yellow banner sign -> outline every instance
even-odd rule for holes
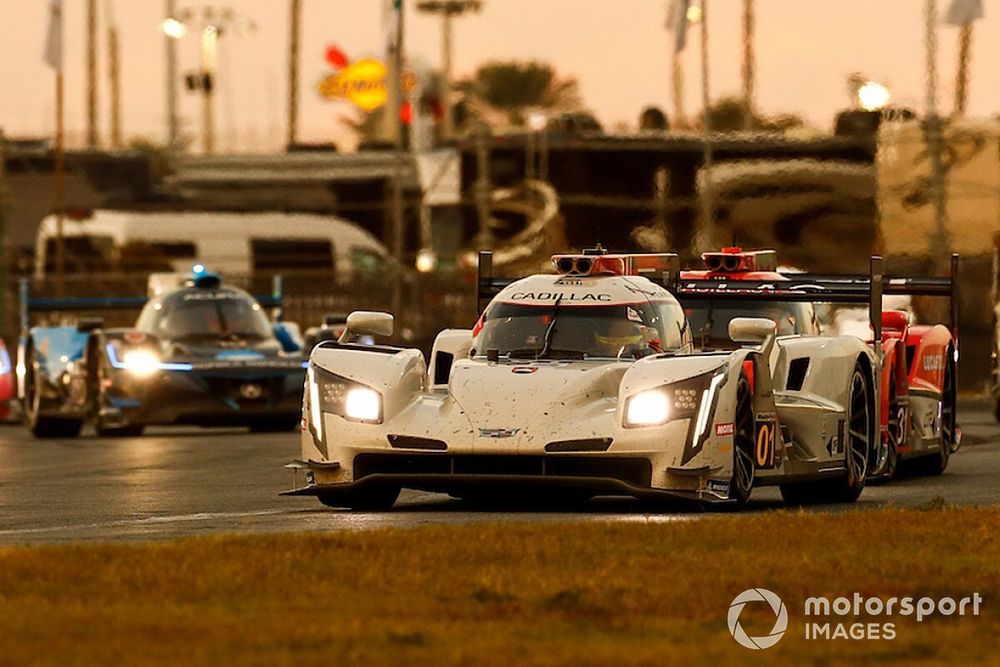
[[[387,100],[386,78],[387,70],[385,64],[372,58],[363,58],[324,78],[318,85],[318,93],[326,99],[347,99],[363,111],[370,112],[384,105]],[[415,76],[406,72],[402,77],[403,91],[409,91],[415,84]]]

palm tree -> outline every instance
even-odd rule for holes
[[[522,62],[514,61],[493,61],[481,65],[472,78],[459,82],[458,87],[466,96],[466,107],[469,112],[495,126],[522,127],[526,125],[529,111],[537,109],[549,117],[583,110],[577,79],[570,77],[560,77],[551,65],[535,61]]]

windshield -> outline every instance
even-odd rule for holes
[[[474,340],[473,355],[485,355],[488,349],[497,349],[500,355],[515,358],[554,358],[558,359],[623,358],[633,359],[652,354],[679,350],[690,340],[681,308],[674,302],[653,303],[649,302],[609,306],[525,305],[499,302],[491,304],[484,315]]]
[[[737,317],[750,317],[767,318],[777,323],[778,335],[805,334],[813,335],[820,333],[813,304],[775,301],[744,301],[734,300],[695,301],[685,304],[684,311],[690,324],[694,344],[700,349],[732,349],[739,346],[729,338],[728,328],[730,320]]]
[[[273,336],[269,322],[257,303],[245,296],[234,293],[202,292],[188,292],[148,304],[141,315],[137,324],[138,329],[170,340],[203,338],[208,339],[243,338],[261,340]]]

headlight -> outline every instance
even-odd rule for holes
[[[149,350],[139,349],[127,351],[123,358],[122,364],[125,369],[134,374],[141,377],[150,375],[159,368],[160,359],[155,353]]]
[[[623,420],[625,428],[653,426],[661,425],[671,420],[697,417],[696,438],[704,432],[711,414],[715,393],[725,378],[725,374],[716,370],[674,383],[642,391],[628,398],[625,407]]]
[[[659,389],[644,391],[631,397],[628,401],[626,407],[625,426],[649,426],[662,424],[666,422],[670,414],[670,407],[668,398],[665,392]]]
[[[313,421],[318,421],[317,408],[311,406],[319,405],[318,410],[339,415],[346,419],[368,423],[382,423],[382,395],[375,389],[329,372],[315,366],[310,367],[312,381],[310,385],[310,402]]]
[[[363,421],[379,421],[381,414],[381,398],[378,392],[368,387],[353,387],[347,391],[345,403],[345,412],[347,417]]]

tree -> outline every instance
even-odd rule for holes
[[[535,61],[522,62],[514,61],[494,61],[486,63],[478,68],[473,78],[459,82],[458,86],[466,95],[469,111],[493,124],[504,124],[517,127],[526,126],[529,110],[537,108],[550,117],[564,113],[583,111],[577,79],[570,77],[560,77],[551,65]]]
[[[780,132],[804,126],[804,121],[799,117],[793,114],[779,114],[771,117],[763,116],[749,110],[741,97],[723,97],[710,106],[708,111],[712,132],[730,132],[751,129],[749,130]],[[699,125],[704,128],[704,112],[699,115]],[[748,113],[750,117],[747,124]]]

